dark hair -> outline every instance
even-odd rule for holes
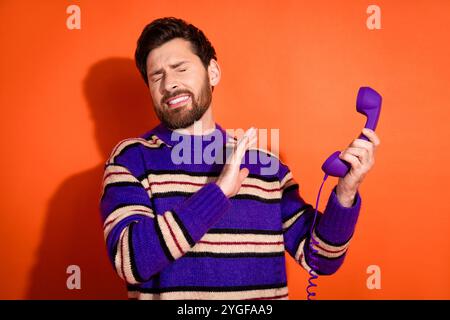
[[[165,17],[154,20],[145,27],[140,36],[137,42],[137,47],[135,53],[135,62],[137,67],[147,86],[148,86],[147,71],[146,61],[150,51],[175,38],[182,38],[190,42],[193,51],[201,60],[206,70],[209,65],[211,59],[217,60],[216,53],[214,48],[201,30],[191,24],[186,23],[184,20],[173,17]]]

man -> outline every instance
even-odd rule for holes
[[[212,90],[219,83],[221,74],[214,49],[203,33],[194,26],[176,18],[161,18],[147,25],[139,38],[135,55],[137,66],[150,91],[155,111],[162,123],[138,138],[124,140],[115,147],[105,166],[101,210],[108,253],[117,273],[127,283],[129,299],[288,299],[284,249],[302,266],[315,274],[332,274],[341,266],[354,230],[361,204],[358,188],[364,177],[373,165],[375,148],[380,141],[373,131],[362,131],[372,142],[356,139],[339,157],[351,164],[351,170],[333,189],[323,214],[319,214],[313,235],[318,245],[313,245],[314,257],[310,245],[310,231],[314,216],[314,208],[301,198],[297,184],[287,166],[270,153],[263,154],[279,164],[277,171],[267,174],[260,173],[263,166],[260,162],[251,163],[250,156],[263,151],[255,149],[256,130],[251,127],[239,141],[228,135],[213,119]],[[222,147],[215,150],[215,158],[223,161],[198,161],[198,154],[205,154],[213,138]],[[188,142],[188,148],[183,151],[183,162],[173,155],[180,139]],[[202,131],[199,135],[194,130],[199,123]],[[227,157],[229,148],[234,152]]]

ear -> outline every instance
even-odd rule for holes
[[[211,59],[208,68],[208,73],[209,79],[211,86],[215,86],[219,83],[221,76],[221,71],[219,65],[215,59]]]

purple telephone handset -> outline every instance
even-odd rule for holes
[[[358,92],[356,104],[356,108],[358,112],[364,114],[367,118],[365,128],[375,130],[377,125],[381,109],[382,99],[381,95],[371,88],[369,87],[361,87]],[[341,151],[336,151],[323,163],[322,170],[328,175],[336,177],[344,177],[349,171],[351,167],[350,164],[344,161],[339,158]],[[359,138],[369,141],[369,139],[362,134],[360,134]]]
[[[318,274],[316,272],[318,264],[316,256],[318,252],[317,247],[319,243],[313,236],[313,231],[316,225],[316,220],[318,213],[318,208],[321,191],[324,184],[328,176],[343,177],[349,172],[351,165],[339,158],[340,151],[336,151],[322,164],[322,170],[326,173],[320,187],[316,201],[314,219],[310,229],[310,239],[309,246],[312,256],[310,263],[309,277],[308,282],[309,284],[306,289],[307,295],[307,300],[309,300],[317,294],[310,290],[318,285],[313,281],[318,278]],[[368,118],[364,127],[375,131],[381,110],[382,97],[374,90],[369,87],[361,87],[358,92],[356,104],[356,108],[358,112],[363,114]],[[369,141],[369,139],[362,134],[360,134],[359,138]]]

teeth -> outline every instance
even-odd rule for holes
[[[187,100],[190,97],[188,96],[182,96],[184,97],[180,97],[170,101],[169,104],[172,105],[180,102],[183,101]]]

